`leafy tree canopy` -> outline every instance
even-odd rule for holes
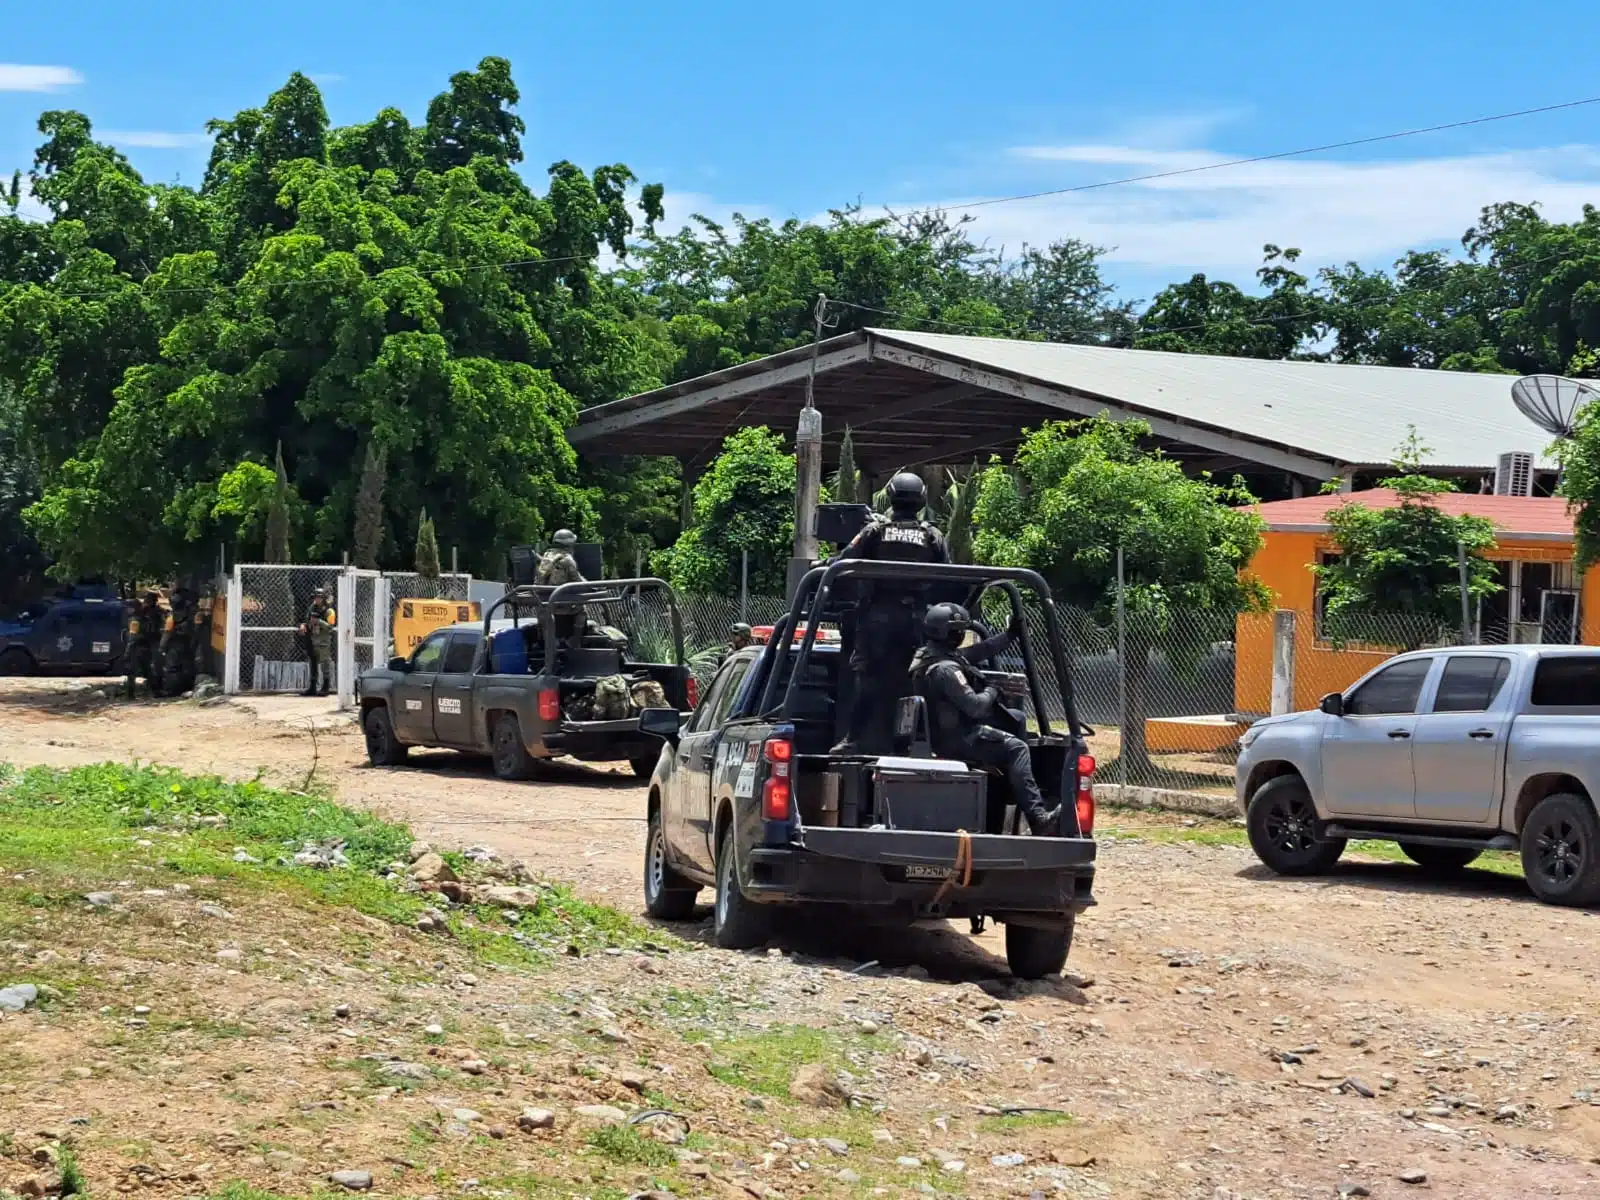
[[[300,558],[334,558],[351,544],[361,469],[372,444],[387,462],[378,556],[402,562],[424,505],[469,564],[495,566],[507,544],[535,540],[554,526],[595,527],[604,507],[584,484],[564,433],[580,406],[658,385],[675,351],[631,295],[597,268],[599,250],[624,253],[635,226],[628,169],[555,163],[541,196],[511,168],[522,158],[516,87],[502,58],[454,76],[419,128],[391,109],[366,125],[331,129],[316,85],[297,73],[262,106],[213,123],[214,149],[200,190],[147,184],[116,149],[96,142],[88,119],[75,112],[46,112],[29,187],[51,216],[43,225],[0,215],[0,373],[14,400],[19,438],[38,464],[40,495],[25,516],[63,575],[99,571],[148,576],[212,558],[217,540],[235,541],[237,555],[264,550],[259,467],[268,470],[280,441],[292,495],[290,540]],[[647,188],[646,220],[659,209],[659,194]]]
[[[792,547],[797,473],[795,456],[785,449],[782,437],[761,425],[740,430],[726,438],[721,452],[694,486],[692,496],[693,523],[671,547],[656,556],[656,570],[682,591],[734,595],[740,587],[742,551],[749,551],[749,588],[753,594],[783,594]]]
[[[1439,624],[1458,627],[1461,619],[1460,548],[1466,552],[1469,597],[1479,597],[1499,590],[1493,567],[1481,554],[1496,543],[1493,522],[1473,515],[1451,516],[1438,509],[1437,496],[1455,490],[1452,483],[1419,473],[1427,451],[1413,431],[1395,456],[1398,475],[1382,480],[1380,486],[1395,490],[1398,502],[1393,508],[1373,509],[1356,499],[1329,510],[1327,517],[1340,557],[1315,568],[1325,600],[1325,622],[1334,636],[1361,636],[1384,642],[1383,626],[1368,627],[1372,614],[1424,618],[1403,627],[1401,641],[1417,645]]]

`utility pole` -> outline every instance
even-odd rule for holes
[[[793,551],[789,574],[790,594],[818,555],[815,531],[816,510],[820,494],[822,458],[822,417],[814,402],[814,384],[819,347],[827,310],[827,297],[820,292],[814,308],[814,335],[810,367],[806,382],[805,404],[799,416],[796,439],[797,481]]]

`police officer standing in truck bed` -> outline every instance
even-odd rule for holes
[[[903,693],[911,660],[921,638],[920,624],[924,605],[922,587],[879,580],[860,585],[850,659],[854,682],[845,739],[832,749],[835,755],[862,753],[862,741],[870,733],[886,730],[893,705]],[[921,517],[927,501],[924,481],[911,471],[895,474],[888,487],[890,514],[875,516],[841,552],[841,557],[934,564],[949,564],[949,552],[940,531]]]

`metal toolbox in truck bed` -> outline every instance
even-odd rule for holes
[[[902,758],[879,758],[872,772],[875,819],[888,828],[952,833],[961,830],[983,833],[987,814],[987,776],[953,760]]]

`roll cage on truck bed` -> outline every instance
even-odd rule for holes
[[[715,887],[714,938],[726,948],[756,946],[766,939],[775,905],[848,905],[906,921],[986,916],[1006,925],[1007,958],[1015,975],[1032,978],[1059,971],[1066,961],[1077,914],[1094,903],[1093,768],[1076,708],[1060,624],[1047,584],[1032,570],[838,559],[809,571],[766,645],[736,652],[725,660],[688,722],[669,710],[646,710],[639,727],[667,741],[650,783],[644,893],[650,914],[671,920],[689,917],[701,886]],[[848,673],[840,645],[818,637],[825,623],[847,624],[860,583],[916,584],[930,601],[959,600],[976,612],[986,591],[999,591],[1018,626],[1023,678],[986,670],[986,678],[1014,696],[1020,686],[1031,705],[1032,724],[1021,730],[1047,803],[1063,805],[1060,836],[1027,836],[1004,776],[933,755],[924,703],[907,685],[896,707],[893,753],[842,757],[829,752],[839,733],[841,685]],[[1048,681],[1022,615],[1022,587],[1034,593],[1044,616],[1058,704],[1049,704]],[[1066,716],[1059,733],[1048,716],[1053,708]]]

